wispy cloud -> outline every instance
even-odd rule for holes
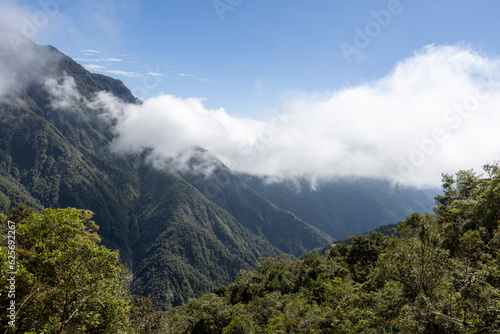
[[[112,74],[119,75],[123,76],[130,77],[134,78],[143,76],[143,75],[139,73],[126,71],[116,70],[105,70],[104,72]]]
[[[192,74],[179,73],[176,75],[183,77],[194,77],[194,75]]]
[[[85,64],[83,65],[87,70],[92,71],[103,71],[107,69],[107,67],[105,66],[94,64]]]
[[[10,0],[5,0],[0,3],[0,23],[14,30],[19,33],[22,33],[23,27],[23,21],[25,25],[26,19],[33,16],[33,11],[26,7],[22,7],[17,5],[14,1]]]
[[[55,54],[46,49],[44,51],[37,47],[35,43],[12,30],[0,24],[0,59],[0,97],[13,92],[16,90],[23,90],[32,80],[28,74],[35,68],[45,68],[54,64],[61,59]]]
[[[123,60],[124,59],[114,58],[80,58],[76,57],[78,58],[74,58],[74,60],[82,62],[122,62]]]
[[[164,69],[171,69],[166,66],[159,66],[153,67],[149,65],[143,64],[139,61],[134,60],[130,62],[130,59],[135,57],[128,55],[122,55],[124,58],[110,57],[95,58],[96,54],[102,52],[90,49],[80,50],[82,52],[92,51],[92,57],[74,57],[73,59],[83,64],[83,65],[87,70],[100,72],[104,74],[129,77],[130,78],[137,78],[151,76],[149,77],[161,78],[165,77],[166,73],[160,71]],[[116,64],[119,64],[120,68],[115,68]]]
[[[45,86],[48,90],[50,94],[51,103],[51,107],[55,109],[68,110],[73,110],[75,106],[80,102],[83,102],[83,98],[78,91],[76,85],[75,80],[71,77],[65,74],[61,80],[58,80],[54,78],[46,79]]]

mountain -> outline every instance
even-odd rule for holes
[[[100,94],[112,95],[117,104],[141,104],[122,82],[103,75],[90,73],[80,65],[51,46],[40,46],[4,28],[0,28],[0,211],[5,212],[21,203],[35,208],[50,207],[58,208],[73,207],[94,211],[103,244],[112,249],[118,249],[122,259],[132,273],[131,287],[134,293],[150,297],[157,308],[169,308],[220,285],[232,282],[244,271],[255,268],[260,257],[275,257],[285,253],[297,257],[311,250],[331,243],[333,238],[340,239],[390,223],[396,223],[413,211],[422,211],[428,208],[424,195],[416,190],[392,188],[384,182],[371,180],[341,181],[321,185],[314,191],[303,181],[298,192],[291,181],[269,184],[257,177],[234,173],[204,148],[193,148],[187,166],[180,166],[172,160],[158,158],[150,148],[139,152],[120,152],[110,149],[117,136],[116,121],[99,101]]]
[[[259,268],[240,277],[233,283],[215,290],[179,307],[168,310],[162,320],[170,331],[176,333],[494,333],[500,332],[500,282],[498,274],[500,269],[500,167],[496,163],[484,165],[487,175],[479,175],[471,170],[463,170],[453,175],[444,175],[442,195],[436,196],[435,214],[412,214],[387,236],[377,232],[350,237],[349,244],[339,243],[327,249],[312,252],[294,260],[284,256],[277,259],[264,259]],[[387,226],[383,231],[388,232],[395,226]]]
[[[160,165],[150,163],[151,150],[138,153],[113,152],[109,147],[117,135],[114,122],[102,107],[94,102],[98,93],[111,93],[122,103],[140,103],[120,81],[102,75],[90,73],[80,65],[51,46],[40,46],[5,29],[0,32],[0,210],[5,212],[21,203],[37,208],[48,207],[73,207],[92,210],[104,245],[120,251],[122,259],[132,273],[131,289],[135,293],[150,297],[157,308],[169,308],[220,285],[232,282],[244,271],[256,267],[259,257],[273,257],[286,253],[297,256],[333,241],[329,236],[287,211],[280,209],[258,194],[207,152],[201,151],[196,155],[193,163],[202,163],[209,159],[218,166],[216,171],[224,171],[231,178],[217,198],[204,190],[210,188],[213,176],[197,174],[194,170],[178,171],[168,159]]]
[[[324,182],[320,183],[313,189],[308,181],[304,180],[269,182],[262,178],[249,175],[240,175],[241,178],[257,192],[281,208],[287,210],[338,240],[342,240],[354,235],[371,231],[382,225],[393,224],[402,221],[413,212],[423,213],[432,211],[433,202],[431,198],[418,189],[390,185],[387,181],[371,179],[347,179]]]
[[[207,177],[190,172],[182,174],[174,170],[157,170],[143,164],[144,170],[139,172],[141,179],[141,195],[137,201],[136,214],[139,234],[131,248],[135,251],[134,262],[139,263],[132,286],[133,291],[142,295],[150,296],[155,304],[176,306],[186,301],[185,296],[197,295],[202,291],[209,291],[216,287],[219,282],[232,282],[243,272],[256,266],[260,257],[274,257],[284,253],[299,256],[307,251],[333,241],[330,237],[286,211],[279,209],[253,191],[219,162],[215,162],[219,164],[219,170],[225,170],[232,181],[226,185],[225,190],[230,193],[243,192],[245,196],[231,198],[229,207],[202,191],[215,176]],[[205,158],[206,152],[201,152],[197,158]],[[190,178],[182,176],[188,173]]]
[[[181,172],[184,178],[218,205],[227,211],[248,229],[257,235],[261,235],[286,253],[294,256],[298,256],[305,253],[307,249],[315,248],[318,243],[322,242],[323,235],[317,233],[317,229],[296,217],[290,217],[289,212],[282,210],[279,206],[269,205],[269,200],[258,194],[238,176],[231,171],[207,151],[203,149],[190,162],[190,168]],[[195,171],[202,170],[207,161],[210,161],[211,173],[207,175]],[[293,235],[297,231],[301,236],[299,244]]]

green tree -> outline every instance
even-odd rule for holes
[[[376,262],[380,253],[382,253],[387,245],[387,238],[381,232],[370,232],[372,233],[358,235],[348,238],[352,245],[348,254],[347,259],[356,281],[363,282],[368,274],[372,269]]]
[[[5,316],[1,319],[4,330],[19,333],[116,333],[124,331],[128,324],[128,295],[123,286],[125,271],[117,253],[99,245],[100,239],[96,232],[98,226],[91,220],[92,212],[74,209],[44,209],[42,213],[36,213],[24,207],[20,207],[2,220],[2,265],[5,261],[6,246],[5,239],[9,220],[16,223],[16,271],[15,279],[16,285],[16,328],[10,327],[5,321]],[[0,286],[2,293],[0,299],[4,307],[9,301],[6,291],[6,271],[2,270]]]
[[[155,311],[152,304],[151,299],[139,296],[135,296],[132,300],[130,304],[130,317],[131,325],[134,334],[153,334],[168,333],[166,324],[163,320],[163,312]]]

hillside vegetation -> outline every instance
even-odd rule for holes
[[[21,36],[15,46],[2,40],[8,35],[0,28],[0,64],[6,64],[13,79],[0,96],[0,209],[8,218],[2,216],[2,247],[9,246],[9,219],[17,223],[20,275],[16,280],[19,331],[31,332],[106,333],[129,331],[131,326],[145,332],[158,328],[175,332],[216,332],[235,327],[240,316],[247,315],[256,330],[280,331],[279,318],[288,324],[286,301],[297,297],[315,310],[328,311],[319,300],[305,299],[301,294],[307,292],[309,281],[295,272],[306,260],[263,260],[264,266],[255,273],[260,258],[277,258],[285,254],[296,259],[313,250],[330,245],[336,235],[352,235],[354,231],[368,231],[382,223],[398,222],[408,214],[426,207],[424,194],[415,189],[397,189],[384,182],[361,180],[335,183],[328,187],[296,193],[281,185],[258,184],[265,181],[235,173],[203,148],[193,147],[186,165],[180,168],[173,158],[161,157],[150,148],[135,151],[119,150],[113,145],[120,136],[117,120],[99,97],[106,96],[121,105],[133,106],[141,104],[121,81],[90,72],[52,46],[40,46]],[[333,260],[348,271],[334,277],[359,288],[359,294],[385,288],[376,285],[372,270],[381,259],[373,254],[367,262],[355,260],[355,242],[336,258],[317,252],[318,268],[334,266]],[[221,302],[223,317],[193,313],[189,301],[220,286],[232,283],[245,272],[250,272],[233,285],[209,296]],[[471,226],[464,223],[463,233],[439,245],[455,259],[454,249],[466,232],[478,230],[480,243],[476,248],[482,257],[496,227],[487,231],[483,225]],[[282,308],[273,306],[267,318],[255,313],[252,304],[274,292],[272,300],[282,300]],[[467,198],[457,209],[454,197],[438,205],[452,212],[471,210],[480,204],[475,197]],[[250,278],[249,292],[234,293],[245,297],[233,299],[228,291],[240,291],[233,286],[244,286]],[[471,186],[471,197],[480,192],[487,179],[477,179]],[[381,238],[378,253],[389,253],[392,239]],[[423,216],[433,227],[444,213],[438,211],[436,216]],[[286,289],[282,291],[271,288],[287,277]],[[273,276],[272,267],[284,265],[283,275]],[[2,267],[7,264],[9,248],[2,248]],[[163,311],[183,304],[188,305],[164,315],[153,310]],[[9,283],[2,280],[2,304],[8,301],[4,294]],[[439,229],[443,237],[459,228]],[[496,168],[490,167],[490,180],[497,180]],[[470,320],[468,312],[462,325],[468,328]],[[90,214],[91,210],[96,224],[89,225]],[[360,309],[367,310],[375,304],[363,304]],[[206,304],[215,312],[220,309],[217,305]],[[458,185],[448,180],[448,188],[453,189]],[[199,172],[209,165],[210,173]],[[20,203],[33,209],[19,208]],[[129,295],[139,295],[145,298],[133,298]],[[99,225],[99,238],[94,232]],[[488,214],[482,211],[474,217]]]
[[[351,179],[323,180],[312,188],[310,182],[306,180],[286,180],[279,182],[268,183],[265,179],[248,175],[241,175],[242,179],[257,192],[278,206],[293,213],[301,219],[309,223],[338,240],[343,240],[351,236],[372,231],[382,225],[393,224],[404,220],[407,215],[413,212],[423,213],[432,210],[433,200],[416,188],[392,185],[388,181],[375,179]]]
[[[113,252],[103,246],[98,245],[100,239],[96,232],[97,227],[91,219],[92,213],[84,210],[70,209],[45,209],[42,214],[22,206],[11,212],[8,218],[4,215],[0,216],[1,223],[2,243],[0,250],[0,303],[2,310],[1,322],[4,333],[117,333],[126,328],[128,321],[128,293],[124,285],[125,270],[117,252]]]
[[[339,243],[294,260],[284,254],[276,258],[260,258],[261,266],[241,276],[235,282],[165,312],[154,311],[150,299],[133,296],[128,288],[130,279],[117,253],[100,246],[95,224],[89,211],[73,209],[48,209],[38,212],[22,206],[0,217],[2,238],[0,257],[2,267],[0,283],[0,305],[5,311],[15,299],[15,328],[8,325],[9,317],[1,317],[2,330],[13,333],[293,333],[495,333],[500,331],[500,168],[496,165],[485,165],[485,175],[477,175],[471,170],[443,176],[443,194],[436,197],[435,213],[422,215],[414,213],[397,227],[394,234],[386,236],[377,231],[348,238],[351,244]],[[15,297],[9,295],[12,285],[11,276],[15,276]],[[15,247],[15,262],[8,258]],[[9,242],[14,229],[16,243]]]
[[[472,171],[460,171],[455,176],[443,175],[443,194],[436,197],[435,214],[413,214],[398,226],[395,235],[387,237],[378,232],[350,237],[351,245],[337,244],[327,251],[309,253],[302,258],[293,260],[285,256],[276,259],[261,259],[262,264],[257,270],[241,277],[233,284],[221,287],[185,305],[168,311],[164,320],[174,333],[492,333],[500,331],[500,172],[497,165],[485,165],[486,176],[478,176]]]

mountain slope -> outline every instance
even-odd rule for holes
[[[248,175],[241,175],[242,179],[258,193],[267,198],[280,208],[288,210],[309,223],[338,240],[343,240],[350,236],[370,231],[382,225],[397,223],[403,220],[413,212],[423,213],[432,210],[432,200],[422,192],[416,189],[392,186],[386,181],[368,179],[348,180],[339,180],[321,183],[314,190],[306,180],[293,182],[287,181],[272,183],[266,183],[264,179]]]
[[[178,305],[201,292],[210,290],[222,282],[231,282],[239,276],[241,270],[248,270],[255,267],[260,256],[276,256],[284,252],[273,246],[265,239],[255,235],[245,228],[227,212],[205,197],[174,172],[157,171],[145,168],[141,174],[143,190],[138,203],[137,211],[139,235],[133,247],[136,251],[134,259],[139,265],[135,273],[136,279],[132,286],[134,292],[144,295],[150,295],[156,305]]]
[[[135,153],[112,153],[109,148],[116,136],[113,122],[106,117],[105,111],[91,103],[98,92],[109,92],[125,103],[139,103],[120,81],[88,72],[81,66],[52,47],[37,45],[20,37],[22,42],[15,47],[0,40],[0,79],[11,78],[14,85],[0,92],[0,208],[3,212],[22,203],[35,207],[74,207],[93,210],[104,244],[113,249],[119,249],[122,259],[133,272],[132,288],[135,293],[153,297],[156,307],[163,308],[177,305],[216,286],[229,283],[239,275],[240,271],[254,268],[260,256],[276,256],[285,252],[296,255],[328,243],[330,238],[290,213],[277,208],[248,189],[246,194],[260,199],[249,201],[242,195],[228,207],[222,207],[191,184],[165,161],[161,169],[148,162],[149,152]],[[267,226],[264,234],[249,225],[250,218],[228,211],[229,207],[240,208],[246,212],[265,212],[258,224]],[[280,230],[285,227],[287,233],[277,238],[270,233],[275,217],[279,217]],[[206,184],[200,182],[197,187],[205,188]]]
[[[436,197],[435,215],[414,213],[397,226],[396,233],[389,236],[376,232],[351,237],[349,245],[340,243],[326,249],[309,253],[299,259],[280,258],[263,260],[261,267],[241,277],[229,286],[225,286],[177,308],[167,311],[163,320],[171,332],[180,333],[442,333],[500,333],[500,282],[498,275],[500,267],[500,169],[496,163],[484,165],[488,176],[478,175],[473,170],[460,171],[455,175],[443,175],[443,193]]]
[[[181,171],[182,176],[203,193],[222,208],[226,210],[247,228],[255,234],[261,236],[286,253],[296,256],[303,254],[308,249],[315,248],[317,244],[326,240],[333,241],[329,236],[288,212],[272,204],[265,198],[257,193],[218,160],[205,150],[198,150],[196,155],[191,159],[189,168]],[[202,172],[207,161],[210,162],[210,174]]]

